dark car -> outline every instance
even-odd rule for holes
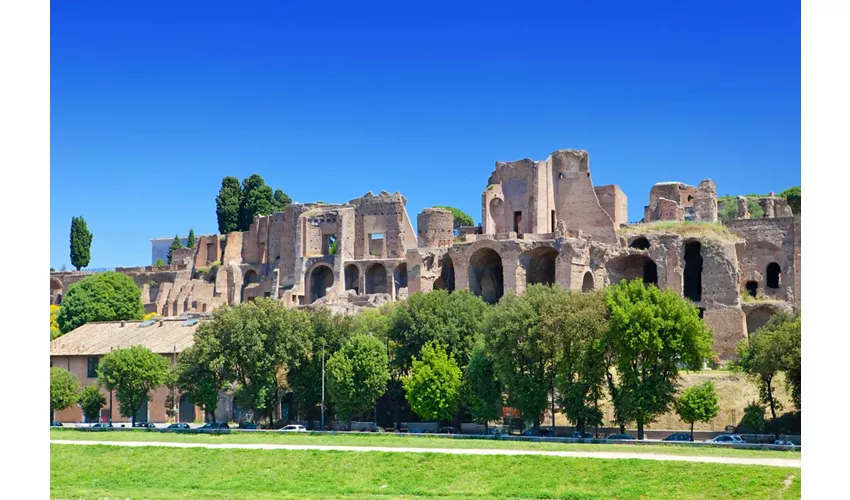
[[[531,429],[525,430],[520,436],[543,437],[552,437],[552,431],[549,429],[545,429],[541,428],[537,430]]]
[[[228,423],[223,423],[217,422],[215,423],[209,422],[198,428],[201,430],[224,430],[229,429]]]
[[[51,422],[50,426],[53,427],[63,427],[63,424],[59,422]]]
[[[167,429],[190,429],[190,428],[189,424],[185,423],[173,423],[168,426]]]
[[[610,440],[633,440],[637,439],[633,436],[628,434],[614,434],[609,436],[605,439]]]
[[[574,432],[568,437],[575,439],[593,439],[593,435],[591,433],[585,432]]]
[[[442,427],[436,432],[439,434],[459,434],[459,432],[456,428],[452,427]]]
[[[154,424],[153,423],[145,422],[135,422],[133,425],[134,428],[156,428]]]
[[[113,428],[113,424],[109,423],[96,423],[92,425],[91,428]]]
[[[387,432],[386,429],[385,429],[381,427],[377,426],[372,429],[372,432],[381,433],[385,433]]]
[[[665,441],[689,442],[692,441],[690,433],[675,433],[670,435],[663,439]]]
[[[259,427],[257,423],[251,422],[242,422],[238,425],[240,429],[258,429]]]

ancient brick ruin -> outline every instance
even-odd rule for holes
[[[658,183],[651,190],[643,224],[627,224],[627,198],[619,186],[593,186],[586,150],[558,150],[545,159],[498,162],[482,194],[482,225],[454,232],[451,212],[431,207],[418,214],[416,234],[405,207],[407,201],[400,193],[367,194],[343,204],[291,204],[284,212],[255,218],[249,231],[199,237],[194,249],[175,250],[171,266],[115,269],[132,277],[141,289],[146,311],[174,317],[187,312],[207,312],[224,304],[235,304],[259,297],[271,297],[291,307],[326,306],[337,312],[351,312],[407,297],[408,293],[438,289],[470,290],[492,304],[509,291],[521,293],[532,283],[556,284],[578,292],[596,289],[634,277],[675,291],[692,300],[715,335],[715,349],[724,359],[733,354],[735,343],[766,322],[771,315],[800,305],[800,218],[792,215],[785,200],[771,196],[760,200],[765,217],[751,220],[744,200],[738,219],[719,225],[716,188],[712,180],[704,180],[696,187],[677,182]],[[59,303],[69,285],[85,276],[79,272],[51,273],[51,303]],[[708,230],[690,230],[686,221],[713,223]],[[651,225],[655,221],[675,221],[683,224]]]

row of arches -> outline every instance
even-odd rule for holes
[[[309,299],[311,303],[327,295],[327,290],[333,286],[335,281],[333,270],[329,265],[323,263],[316,266],[308,273]],[[382,263],[376,262],[368,265],[365,270],[364,276],[365,294],[390,293],[387,267]],[[360,268],[357,264],[350,264],[344,267],[344,290],[354,290],[356,294],[361,295]],[[407,265],[403,263],[398,265],[393,270],[392,275],[395,290],[408,287]]]

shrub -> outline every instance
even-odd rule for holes
[[[740,423],[740,427],[742,431],[759,434],[765,429],[765,407],[756,401],[752,401],[744,410],[744,415]]]

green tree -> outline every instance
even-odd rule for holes
[[[785,332],[788,344],[788,348],[782,360],[783,370],[785,374],[786,387],[791,397],[795,407],[800,411],[801,408],[801,317],[799,313],[787,318],[782,327]]]
[[[493,357],[498,378],[503,382],[510,406],[520,410],[524,421],[533,423],[534,429],[539,429],[541,416],[547,409],[550,396],[554,392],[558,350],[558,337],[553,329],[545,327],[541,321],[543,311],[551,310],[549,301],[560,301],[567,292],[561,288],[536,284],[528,287],[524,295],[508,293],[491,309],[485,320],[483,328],[486,345]]]
[[[201,323],[196,333],[196,343],[206,343],[210,346],[212,359],[220,358],[228,375],[228,380],[238,383],[245,395],[245,399],[256,418],[260,411],[265,412],[270,424],[279,390],[285,382],[285,372],[297,367],[304,355],[311,350],[310,333],[310,319],[306,312],[296,309],[289,309],[280,302],[270,298],[258,298],[249,302],[231,306],[224,306],[215,310],[212,319]]]
[[[274,212],[274,201],[272,188],[266,185],[262,177],[257,174],[253,174],[244,180],[243,179],[241,203],[239,211],[239,222],[237,230],[242,231],[248,231],[255,216],[260,215],[268,215]]]
[[[274,191],[272,206],[273,208],[273,212],[281,212],[285,211],[287,207],[291,204],[291,200],[289,196],[281,190],[279,189]]]
[[[140,320],[144,315],[144,309],[141,299],[141,293],[139,288],[129,276],[114,272],[106,272],[89,276],[70,286],[57,318],[57,323],[62,333],[66,333],[88,322],[100,321]]]
[[[377,338],[367,335],[357,335],[348,340],[327,362],[326,367],[328,378],[328,393],[340,414],[346,416],[349,423],[356,416],[361,415],[374,406],[376,400],[386,389],[386,385],[389,380],[388,358],[385,345]]]
[[[444,346],[437,341],[430,341],[423,347],[418,360],[415,356],[412,361],[412,369],[410,375],[403,380],[403,384],[407,399],[413,411],[422,418],[428,420],[449,420],[458,408],[462,381],[462,372],[454,358],[449,356]]]
[[[779,193],[779,197],[785,198],[794,215],[800,215],[801,211],[801,186],[797,186],[785,190]]]
[[[719,405],[718,396],[715,387],[711,381],[706,381],[705,383],[685,389],[681,395],[674,401],[675,411],[683,421],[690,424],[691,428],[690,433],[690,440],[693,442],[694,422],[707,422],[716,417],[719,411]]]
[[[82,409],[82,412],[88,422],[93,422],[97,420],[100,414],[101,410],[106,404],[106,400],[103,394],[101,393],[100,388],[96,383],[92,385],[86,386],[80,394],[78,401]]]
[[[503,398],[503,386],[496,376],[493,359],[484,346],[480,345],[471,352],[469,363],[465,372],[464,385],[466,389],[466,400],[473,419],[477,422],[485,425],[485,431],[489,429],[489,421],[499,420],[504,403]]]
[[[197,343],[179,354],[175,368],[175,375],[177,388],[188,396],[193,403],[203,408],[206,414],[215,422],[215,413],[218,403],[219,393],[226,388],[227,380],[223,357],[215,355],[216,344],[209,345],[213,338],[208,336],[198,337]]]
[[[711,353],[712,335],[700,318],[695,306],[671,290],[662,291],[653,285],[645,286],[640,278],[632,281],[623,281],[606,289],[606,301],[609,318],[609,334],[606,347],[614,353],[614,367],[618,374],[620,404],[626,404],[628,416],[637,423],[638,439],[643,439],[645,425],[670,409],[679,381],[679,364],[698,371]]]
[[[242,192],[239,180],[235,177],[227,176],[222,179],[220,191],[216,198],[216,211],[218,230],[220,234],[224,235],[238,230],[239,224],[239,217],[242,198]]]
[[[195,237],[193,229],[190,229],[189,234],[187,240],[187,247],[190,248],[194,248],[195,244]]]
[[[459,209],[454,207],[446,206],[435,206],[432,208],[437,208],[449,210],[453,215],[453,229],[457,232],[461,226],[474,226],[474,221],[472,217]]]
[[[72,217],[70,237],[70,256],[72,265],[78,270],[89,265],[91,257],[91,246],[93,238],[92,233],[88,230],[87,225],[83,217]]]
[[[63,368],[59,367],[51,367],[50,374],[50,400],[51,422],[52,422],[56,411],[60,411],[72,405],[77,402],[80,388],[78,380],[75,375]]]
[[[179,249],[184,248],[179,237],[180,236],[175,235],[175,237],[170,246],[167,257],[168,264],[172,264],[172,255],[173,251]]]
[[[740,426],[742,430],[756,434],[762,433],[765,427],[765,408],[757,401],[752,401],[744,410],[744,415],[741,421]]]
[[[160,258],[158,258],[155,263],[154,266],[159,267],[165,266],[167,264]]]
[[[588,425],[602,425],[603,414],[599,407],[599,403],[605,383],[605,375],[607,368],[605,357],[605,340],[608,330],[608,320],[604,292],[600,290],[589,293],[579,293],[559,294],[544,307],[541,314],[542,326],[545,330],[553,332],[557,339],[558,359],[556,369],[556,386],[559,396],[559,406],[569,420],[575,424],[579,432],[585,432]]]
[[[97,371],[99,383],[109,391],[115,391],[115,397],[119,404],[119,410],[122,415],[131,419],[131,423],[135,425],[135,414],[143,402],[149,400],[150,392],[168,381],[169,365],[167,358],[140,345],[133,347],[115,350],[106,355],[100,360]]]

